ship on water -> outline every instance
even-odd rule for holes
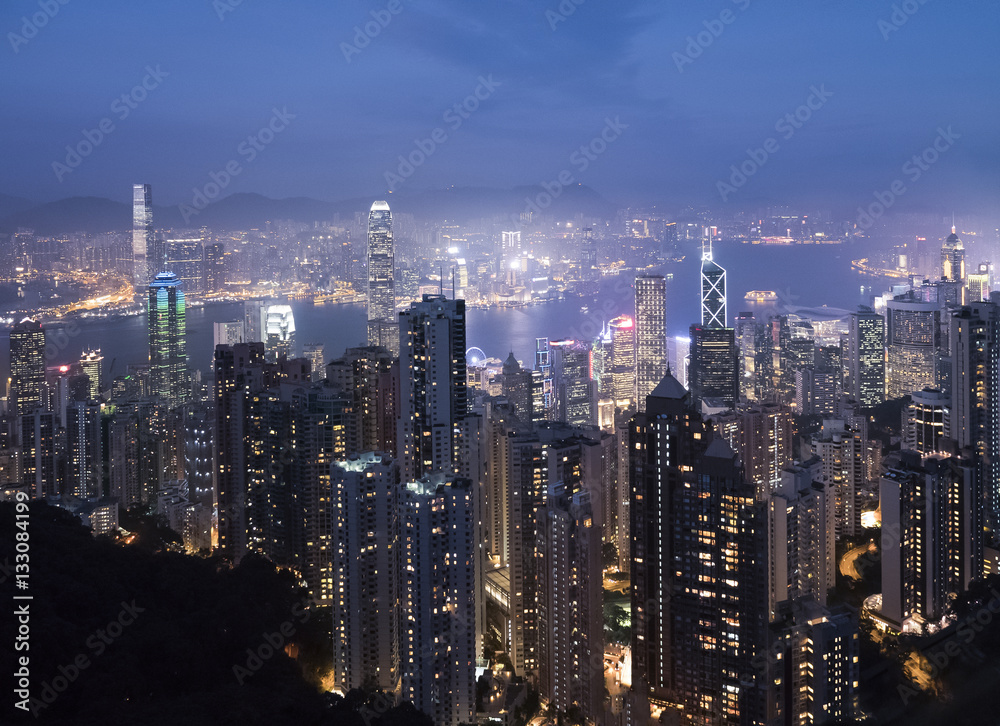
[[[779,295],[774,291],[763,291],[753,290],[755,291],[750,291],[745,294],[745,301],[766,302],[772,302],[777,300]]]

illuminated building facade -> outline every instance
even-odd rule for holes
[[[384,201],[377,201],[372,204],[369,215],[368,232],[368,346],[381,345],[397,355],[399,354],[399,338],[395,310],[394,259],[393,226],[392,215],[388,204]]]
[[[134,184],[133,189],[133,228],[132,251],[134,267],[134,282],[138,285],[145,285],[163,270],[157,269],[162,261],[154,236],[151,191],[151,186],[147,184]]]
[[[150,381],[153,395],[159,396],[171,406],[183,402],[187,397],[186,310],[184,293],[181,281],[173,273],[161,272],[148,287],[148,326]]]
[[[873,406],[885,401],[885,318],[865,306],[850,314],[848,331],[845,367],[845,391],[863,406]]]
[[[611,333],[612,346],[611,363],[611,396],[619,407],[626,407],[635,400],[636,366],[636,348],[635,323],[632,317],[626,315],[622,315],[610,321],[609,326]]]
[[[689,380],[692,399],[698,407],[705,399],[712,399],[729,408],[735,408],[739,396],[738,375],[739,364],[734,329],[721,327],[706,327],[693,324],[690,329],[691,348],[690,357]]]
[[[629,432],[631,483],[632,689],[652,701],[677,703],[690,723],[739,724],[762,722],[766,705],[763,675],[753,665],[754,656],[763,648],[767,621],[767,576],[765,507],[756,501],[754,488],[743,477],[738,457],[722,439],[714,438],[682,386],[669,374],[647,399],[646,411],[633,417]]]
[[[296,348],[295,323],[292,308],[288,305],[282,304],[280,305],[270,305],[266,307],[262,324],[263,339],[266,355],[269,362],[277,362],[281,357],[290,358],[294,357]]]
[[[645,399],[662,379],[667,369],[666,332],[666,285],[664,276],[637,276],[635,284],[636,386],[636,401],[640,411],[645,403]]]
[[[937,380],[936,358],[941,344],[941,307],[935,302],[916,301],[911,299],[896,299],[888,302],[886,312],[886,345],[887,349],[886,394],[888,398],[900,398],[922,389],[935,387]]]
[[[42,396],[45,379],[45,334],[39,322],[27,319],[15,324],[10,333],[10,381],[8,397],[8,410],[15,416],[25,415],[42,405]]]
[[[904,413],[902,444],[903,449],[926,455],[943,452],[942,438],[951,433],[951,406],[952,396],[944,393],[937,389],[924,389],[911,393],[911,402]]]

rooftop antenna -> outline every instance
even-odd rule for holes
[[[953,211],[952,218],[953,216],[952,230],[952,234],[956,234],[955,216]]]

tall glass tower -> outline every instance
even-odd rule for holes
[[[662,275],[638,276],[635,283],[636,361],[636,395],[639,410],[644,410],[646,398],[665,376],[667,369],[666,330],[666,294],[665,279]]]
[[[372,204],[369,217],[368,240],[368,345],[380,345],[399,355],[398,323],[395,314],[394,273],[394,250],[391,211],[386,201],[377,201]]]
[[[964,282],[966,278],[965,259],[965,251],[963,241],[956,235],[956,228],[953,224],[951,233],[943,244],[941,252],[942,262],[942,279]]]
[[[186,400],[187,367],[186,344],[186,323],[185,298],[181,282],[174,273],[163,272],[158,274],[148,288],[148,316],[150,383],[152,392],[173,406]]]
[[[725,328],[727,324],[726,295],[726,270],[713,261],[711,239],[709,244],[702,254],[701,283],[701,323],[703,327],[714,328]]]
[[[13,327],[10,334],[10,378],[8,402],[9,411],[16,416],[22,416],[30,413],[41,405],[43,388],[45,379],[45,335],[40,323],[30,319],[25,319]]]
[[[154,238],[152,214],[151,185],[146,184],[134,184],[133,189],[133,255],[135,280],[137,284],[145,284],[161,270],[153,269],[158,267],[156,245]]]

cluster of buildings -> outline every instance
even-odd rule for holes
[[[489,661],[504,662],[555,713],[589,724],[643,724],[665,712],[695,724],[819,723],[858,716],[859,634],[858,615],[834,603],[837,542],[866,542],[862,513],[881,512],[883,589],[863,613],[887,631],[925,630],[946,623],[950,601],[988,571],[988,537],[1000,514],[1000,308],[980,282],[965,280],[961,242],[954,233],[944,244],[942,278],[901,288],[850,315],[846,331],[834,345],[803,319],[781,314],[762,320],[727,312],[726,274],[707,239],[702,256],[700,317],[683,341],[666,335],[666,280],[654,274],[635,278],[635,309],[613,319],[595,340],[537,340],[534,362],[467,358],[466,302],[443,284],[412,302],[397,292],[393,213],[386,202],[374,202],[368,217],[368,340],[331,361],[320,346],[306,345],[300,356],[290,307],[250,301],[243,320],[216,324],[213,369],[204,384],[185,349],[185,281],[161,255],[148,216],[148,188],[136,187],[136,261],[147,281],[149,362],[106,382],[96,350],[70,366],[48,367],[44,330],[25,320],[11,333],[11,378],[0,440],[2,485],[80,509],[98,532],[116,528],[117,507],[143,506],[167,518],[190,552],[213,549],[234,563],[255,552],[297,572],[314,602],[333,610],[332,688],[375,688],[408,701],[445,726],[511,716],[502,699],[476,714],[476,683]],[[871,406],[910,395],[902,424],[902,451],[887,458],[869,430]],[[607,578],[629,579],[630,642],[607,643],[603,605]],[[795,422],[804,414],[821,417],[819,430],[801,438]],[[501,237],[513,260],[519,242],[512,232]],[[490,692],[510,686],[509,674],[490,679]]]

